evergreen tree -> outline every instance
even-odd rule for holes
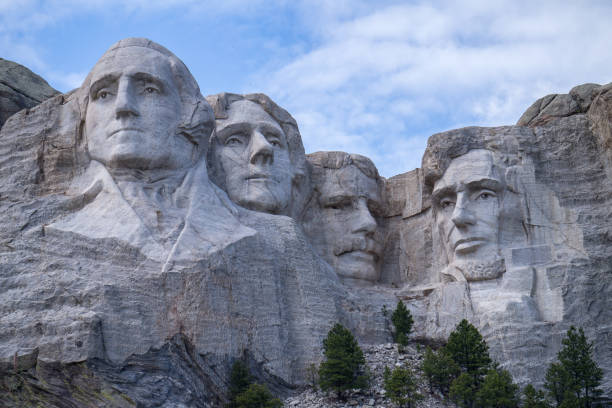
[[[602,392],[599,388],[603,378],[603,371],[597,365],[592,357],[593,347],[593,343],[588,342],[582,328],[578,330],[572,325],[567,333],[567,337],[562,340],[563,347],[558,354],[558,359],[568,375],[569,381],[567,387],[574,391],[576,399],[582,403],[580,405],[586,408],[590,408],[598,395]]]
[[[465,372],[459,375],[456,379],[452,381],[450,388],[450,398],[459,408],[473,408],[475,403],[478,386],[475,377]]]
[[[387,397],[393,402],[397,404],[400,408],[404,407],[411,408],[415,402],[422,398],[421,394],[417,392],[417,384],[413,374],[409,369],[397,367],[390,373],[387,367],[384,374],[384,387]]]
[[[482,378],[490,367],[492,362],[488,352],[488,346],[476,328],[471,324],[467,320],[463,319],[449,336],[448,342],[445,348],[463,372],[467,373],[475,379],[477,386],[481,382]]]
[[[528,384],[523,391],[523,395],[524,397],[522,407],[525,408],[549,408],[550,406],[546,400],[544,392],[540,390],[536,390],[531,384]]]
[[[431,393],[435,387],[444,395],[448,395],[451,383],[460,373],[460,368],[454,361],[446,349],[442,348],[435,354],[430,347],[427,347],[422,363],[421,368],[428,381]]]
[[[319,369],[319,382],[322,389],[326,391],[331,389],[337,393],[338,397],[342,398],[345,390],[356,388],[364,388],[368,382],[364,370],[365,360],[363,353],[354,337],[350,331],[340,324],[336,324],[329,332],[327,336],[323,341],[325,361],[322,362]]]
[[[546,374],[545,388],[558,407],[580,407],[591,408],[601,392],[600,386],[603,376],[603,372],[592,359],[593,343],[588,342],[582,330],[571,326],[562,342],[563,346],[557,355],[558,361],[551,364]]]
[[[482,384],[476,394],[476,399],[475,403],[478,408],[518,408],[519,404],[518,391],[518,386],[514,384],[511,375],[507,370],[493,369],[487,372]]]
[[[236,407],[236,397],[247,389],[252,382],[252,380],[248,369],[244,362],[238,360],[233,364],[230,375],[229,394],[230,403],[229,403],[228,407],[232,408]]]
[[[546,373],[544,386],[552,400],[556,402],[556,407],[560,407],[564,399],[567,395],[572,393],[572,390],[567,388],[570,382],[569,375],[561,363],[552,363],[549,367]]]
[[[283,406],[281,400],[277,398],[274,398],[266,386],[254,383],[248,386],[246,390],[245,390],[236,397],[235,403],[236,408],[279,408]]]
[[[408,336],[412,328],[413,323],[413,319],[410,312],[406,307],[402,301],[400,300],[397,305],[396,308],[391,317],[391,320],[395,328],[394,338],[395,342],[405,347],[408,343]]]

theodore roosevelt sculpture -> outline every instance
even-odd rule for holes
[[[373,163],[367,158],[359,155],[340,152],[317,152],[307,156],[312,168],[313,195],[303,218],[303,226],[318,252],[334,269],[343,280],[352,283],[360,283],[377,282],[380,274],[379,262],[381,254],[381,247],[377,219],[381,212],[382,203],[381,194],[381,180]]]
[[[216,128],[211,140],[211,150],[209,154],[209,166],[211,178],[216,184],[226,190],[231,200],[243,207],[257,211],[294,216],[300,207],[305,169],[305,156],[300,134],[295,120],[284,110],[263,94],[240,95],[225,93],[207,97],[215,112]]]
[[[94,238],[115,238],[137,247],[146,255],[159,261],[166,260],[169,254],[177,256],[180,251],[196,246],[203,252],[223,245],[246,232],[232,218],[229,204],[209,183],[206,171],[205,154],[213,123],[212,109],[200,94],[198,85],[182,62],[162,46],[145,39],[132,38],[120,41],[111,47],[96,64],[78,91],[82,121],[80,146],[88,163],[85,172],[74,181],[69,195],[86,204],[83,208],[53,224],[51,228],[70,231]],[[229,225],[239,228],[234,233]]]

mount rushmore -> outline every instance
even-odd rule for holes
[[[279,394],[288,394],[305,384],[308,367],[321,361],[322,340],[335,322],[343,323],[365,344],[388,342],[392,337],[384,311],[403,299],[415,318],[414,340],[441,343],[464,317],[480,329],[494,356],[519,384],[540,383],[570,324],[582,327],[594,344],[594,354],[604,371],[604,394],[612,398],[612,85],[583,84],[562,95],[549,95],[535,102],[514,126],[469,127],[431,135],[420,167],[385,180],[368,157],[342,152],[305,153],[296,120],[266,95],[225,93],[204,97],[187,67],[171,52],[150,40],[133,38],[117,42],[101,57],[79,88],[62,95],[44,88],[45,102],[9,115],[0,132],[0,371],[5,378],[1,391],[12,391],[14,407],[34,393],[53,404],[113,402],[114,406],[216,406],[224,401],[231,362],[244,357],[253,373]]]

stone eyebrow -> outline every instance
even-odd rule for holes
[[[446,196],[450,196],[456,194],[455,188],[454,184],[450,186],[445,186],[436,190],[435,189],[432,193],[432,199],[435,201],[439,201],[442,197]]]
[[[166,85],[165,81],[160,78],[145,72],[138,72],[133,75],[133,78],[147,82],[149,82],[153,83],[158,86],[164,91],[167,87],[167,83]]]
[[[118,75],[114,74],[107,74],[98,79],[91,84],[90,87],[89,94],[90,92],[90,97],[94,98],[93,97],[97,91],[103,87],[108,85],[108,84],[116,81],[118,77]]]
[[[248,130],[248,123],[244,122],[237,123],[231,123],[225,126],[221,122],[217,129],[217,137],[222,138],[231,134],[234,132],[240,132]]]
[[[482,188],[489,189],[495,191],[501,191],[503,186],[501,182],[497,180],[488,178],[481,178],[483,179],[474,180],[470,181],[465,185],[471,190]]]

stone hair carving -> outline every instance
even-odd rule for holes
[[[211,149],[209,155],[209,170],[211,179],[226,191],[234,202],[246,208],[258,211],[295,216],[300,211],[306,186],[305,184],[306,166],[304,149],[297,124],[290,114],[265,95],[261,94],[242,95],[224,93],[207,97],[214,110],[216,121],[216,129],[211,139]]]
[[[373,163],[367,157],[341,152],[319,152],[308,155],[308,160],[312,168],[312,177],[313,193],[303,219],[303,225],[306,233],[319,253],[335,270],[338,275],[346,281],[355,283],[376,282],[380,276],[381,238],[377,220],[382,214],[382,181]]]

